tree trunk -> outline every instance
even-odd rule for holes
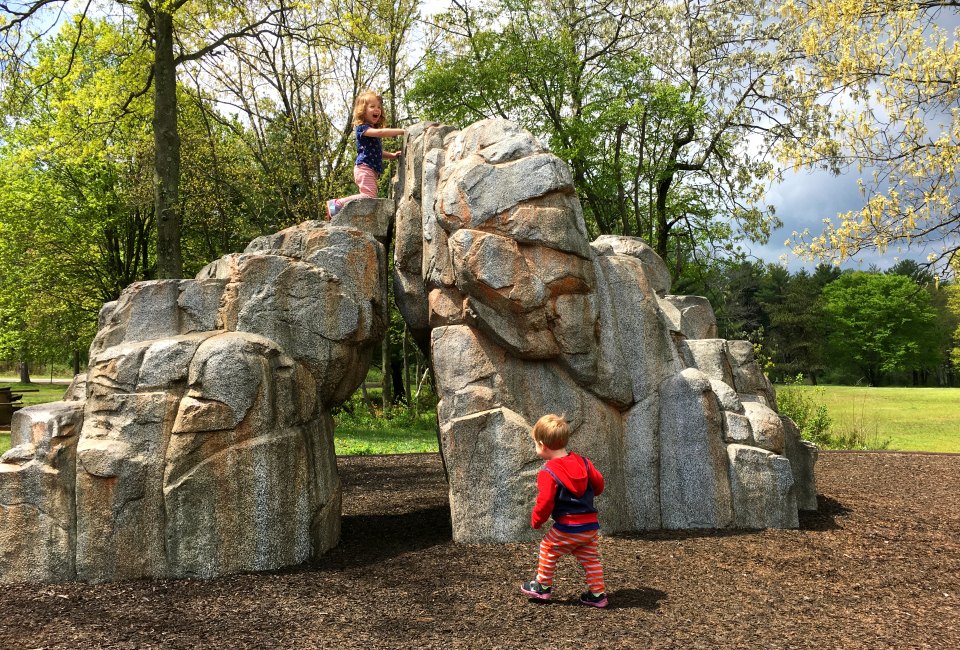
[[[406,389],[404,385],[403,370],[402,364],[400,361],[390,358],[390,364],[392,379],[392,404],[397,405],[404,402],[409,403],[406,397]]]
[[[74,376],[80,373],[80,350],[73,350],[73,372]]]
[[[408,329],[405,324],[402,342],[403,372],[403,377],[406,400],[408,405],[411,404],[411,400],[412,392],[410,384],[410,371],[408,357],[408,347],[407,343],[408,335]]]
[[[389,356],[389,331],[384,336],[381,347],[381,370],[382,407],[385,412],[392,401],[391,384],[391,366]]]
[[[654,244],[654,249],[658,256],[666,262],[667,258],[670,229],[669,223],[667,217],[667,199],[669,190],[673,180],[673,175],[658,180],[656,187],[656,209],[655,213],[656,229],[656,240]]]
[[[29,372],[29,364],[27,360],[22,360],[18,363],[19,379],[19,383],[24,384],[30,384],[32,383]]]
[[[157,278],[181,278],[183,273],[180,243],[181,219],[179,199],[180,160],[180,141],[177,125],[176,66],[174,55],[173,15],[157,10],[153,15],[154,31],[156,41],[154,66],[155,94],[153,125],[155,140],[155,207],[158,233],[157,246]]]

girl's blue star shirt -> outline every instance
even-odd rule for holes
[[[378,176],[382,173],[384,167],[382,155],[383,150],[382,145],[382,139],[375,137],[368,137],[363,135],[367,129],[373,128],[368,124],[356,125],[356,137],[358,156],[357,154],[356,165],[364,164],[375,170]]]

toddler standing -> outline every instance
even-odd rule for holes
[[[604,478],[588,459],[566,450],[570,434],[564,417],[550,414],[540,418],[531,431],[538,456],[546,461],[537,478],[538,495],[531,519],[532,527],[537,530],[552,516],[554,523],[541,542],[536,579],[522,584],[521,591],[532,598],[547,600],[552,596],[552,586],[557,560],[564,555],[574,555],[585,570],[588,590],[579,597],[582,604],[602,608],[607,606],[603,573],[598,551],[599,527],[597,511],[592,500],[604,491]]]
[[[384,128],[386,120],[382,106],[382,97],[375,92],[369,90],[360,94],[355,101],[353,113],[357,151],[358,152],[354,169],[354,178],[360,193],[343,198],[327,200],[326,207],[328,220],[336,215],[346,203],[359,198],[377,198],[377,180],[384,168],[383,159],[396,159],[400,157],[400,152],[384,152],[381,138],[405,135],[405,129],[397,128]]]

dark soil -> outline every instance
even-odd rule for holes
[[[823,453],[817,466],[820,511],[802,515],[800,530],[659,532],[605,537],[601,543],[611,607],[604,611],[577,605],[576,597],[582,588],[580,570],[573,561],[561,560],[553,602],[535,604],[518,593],[519,582],[532,577],[537,544],[473,546],[452,544],[442,469],[437,455],[340,458],[340,469],[345,488],[342,543],[316,564],[278,573],[236,576],[208,581],[180,580],[122,582],[103,585],[0,585],[0,648],[228,648],[619,647],[960,648],[960,455],[877,453]]]

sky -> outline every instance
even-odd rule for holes
[[[746,244],[745,248],[752,256],[770,263],[785,263],[793,273],[802,269],[812,270],[818,262],[809,262],[794,256],[785,244],[786,239],[792,239],[792,233],[809,229],[812,234],[818,234],[823,231],[823,219],[835,220],[835,215],[864,207],[864,198],[858,187],[859,173],[848,173],[837,176],[825,171],[790,173],[782,182],[772,185],[767,192],[765,203],[774,206],[777,217],[785,224],[773,232],[767,245]],[[920,262],[925,262],[927,253],[915,247],[907,250],[896,250],[892,248],[883,254],[876,252],[862,252],[841,264],[842,268],[866,270],[873,265],[885,270],[903,259],[908,258]]]
[[[764,261],[779,262],[779,258],[787,254],[787,264],[792,272],[803,268],[812,269],[817,263],[805,262],[790,254],[784,243],[795,232],[809,228],[812,233],[819,234],[823,229],[823,219],[828,218],[835,220],[837,214],[862,208],[866,200],[858,188],[859,173],[853,172],[835,176],[825,171],[792,173],[782,182],[771,187],[766,198],[766,203],[773,205],[784,226],[775,231],[766,245],[751,247],[751,253]],[[876,252],[863,252],[842,264],[843,268],[861,269],[865,270],[874,265],[882,269],[889,268],[902,259],[912,259],[921,263],[926,261],[928,250],[921,247],[914,246],[910,248],[890,249],[884,254]],[[960,11],[946,9],[937,14],[935,22],[950,35],[954,37],[960,32]],[[930,123],[932,129],[936,128],[934,124]]]

